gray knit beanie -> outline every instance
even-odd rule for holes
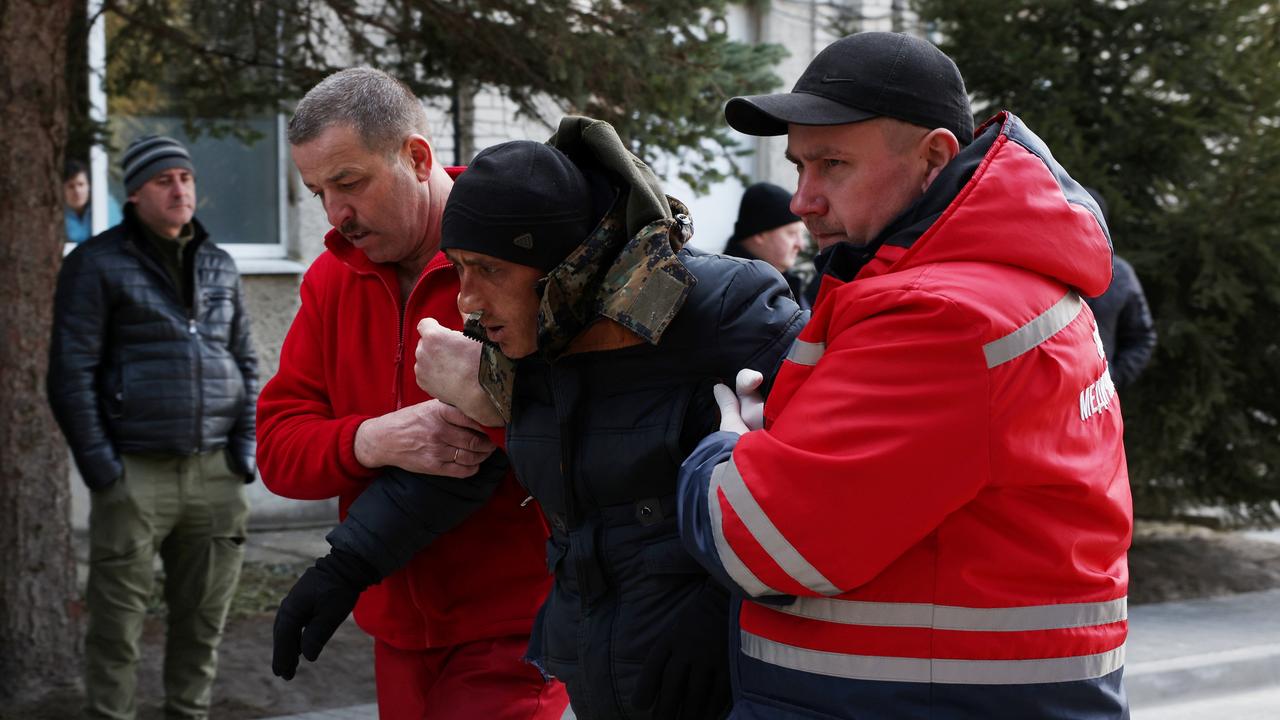
[[[122,158],[123,180],[127,194],[132,194],[158,173],[175,168],[180,168],[195,172],[188,150],[180,141],[167,136],[146,135],[135,139],[127,148]]]

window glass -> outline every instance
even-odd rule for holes
[[[168,135],[184,143],[191,154],[195,168],[197,203],[196,217],[219,245],[244,244],[257,246],[280,245],[281,183],[279,156],[278,117],[266,116],[250,120],[247,125],[261,137],[251,145],[234,136],[214,137],[204,133],[194,140],[184,132],[182,121],[175,117],[110,115],[108,120],[113,144],[118,150],[111,156],[109,188],[111,195],[123,204],[126,200],[119,163],[125,148],[136,138],[146,134]]]

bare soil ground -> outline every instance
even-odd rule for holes
[[[233,607],[220,654],[220,665],[212,717],[218,720],[247,720],[375,702],[371,640],[349,620],[341,627],[315,664],[303,662],[295,679],[287,683],[273,676],[270,669],[272,625],[275,607],[307,564],[300,563],[247,563]],[[1180,600],[1280,588],[1280,543],[1185,524],[1138,522],[1129,559],[1131,576],[1130,601],[1135,604]],[[163,608],[157,603],[156,612],[147,619],[139,681],[140,720],[161,720],[163,690],[161,676],[164,628]],[[0,718],[7,720],[64,720],[81,716],[83,693],[72,690],[51,693],[38,702],[0,709]]]
[[[295,678],[287,683],[271,673],[272,629],[275,608],[308,563],[245,563],[219,653],[219,669],[211,715],[215,720],[245,720],[374,703],[373,642],[349,619],[339,629],[314,664],[303,660]],[[157,598],[155,610],[146,619],[139,675],[139,720],[163,720],[163,690],[162,670],[165,620],[162,606]],[[51,692],[37,702],[0,709],[0,720],[69,720],[83,716],[84,693],[76,688]]]
[[[1164,602],[1226,595],[1270,589],[1280,587],[1280,542],[1252,539],[1240,533],[1216,531],[1208,528],[1176,523],[1140,522],[1136,525],[1133,545],[1129,553],[1130,585],[1129,597],[1132,604]]]

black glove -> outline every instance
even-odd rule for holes
[[[272,671],[277,676],[289,680],[295,676],[300,652],[309,661],[315,661],[324,646],[353,609],[360,594],[367,587],[379,581],[380,577],[374,568],[357,556],[339,549],[333,549],[329,554],[317,560],[313,567],[307,569],[281,603],[274,621]]]
[[[483,461],[474,475],[463,479],[413,473],[390,466],[363,491],[347,509],[346,519],[325,537],[330,545],[363,559],[383,577],[388,576],[409,563],[413,556],[433,542],[437,537],[459,525],[489,500],[507,473],[509,464],[506,454],[499,449]]]
[[[652,708],[651,717],[657,720],[712,720],[725,717],[731,708],[729,669],[729,593],[709,577],[678,611],[675,621],[651,649],[643,665],[632,702],[637,709],[646,710]]]

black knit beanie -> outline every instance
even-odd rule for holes
[[[739,213],[730,242],[740,242],[757,234],[799,221],[799,217],[792,213],[789,208],[792,194],[781,187],[767,182],[761,182],[748,187],[742,196]]]
[[[179,168],[185,169],[194,174],[194,167],[187,148],[179,141],[167,136],[155,136],[147,135],[135,139],[127,148],[121,160],[123,180],[127,194],[132,194],[154,176],[168,169]]]
[[[510,141],[482,150],[455,181],[443,214],[441,248],[467,250],[547,271],[556,267],[585,240],[598,219],[591,184],[581,170],[563,153],[548,145],[532,141]]]

